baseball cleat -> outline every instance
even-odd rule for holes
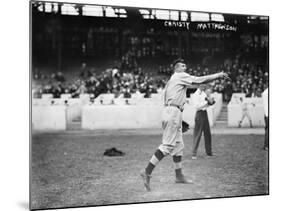
[[[140,174],[143,180],[143,183],[147,191],[151,191],[150,185],[150,181],[151,175],[146,174],[145,170],[144,172],[143,170]]]
[[[193,181],[192,180],[188,180],[183,176],[185,175],[180,175],[182,176],[176,177],[175,183],[189,184],[193,184]]]

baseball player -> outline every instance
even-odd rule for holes
[[[147,191],[151,191],[150,185],[150,181],[152,172],[156,165],[167,155],[171,155],[174,161],[176,178],[175,181],[177,183],[193,183],[189,180],[186,180],[182,172],[182,162],[183,151],[184,145],[182,135],[182,115],[184,104],[186,100],[186,92],[188,87],[192,85],[198,85],[204,83],[210,82],[219,78],[228,78],[228,75],[226,73],[222,72],[210,75],[198,77],[192,76],[185,72],[187,68],[185,61],[182,59],[177,59],[173,64],[174,73],[173,74],[167,83],[164,92],[164,107],[162,115],[162,125],[163,131],[162,142],[151,158],[146,167],[141,173],[144,185]]]
[[[241,119],[238,124],[239,129],[240,128],[243,121],[246,117],[248,118],[250,125],[251,129],[253,127],[252,125],[252,121],[251,117],[249,113],[248,107],[248,103],[245,102],[241,96],[240,98],[240,103],[242,111],[242,115]],[[253,102],[252,105],[254,106]]]

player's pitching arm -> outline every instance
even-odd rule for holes
[[[197,84],[197,85],[199,84],[208,83],[220,78],[230,79],[227,73],[221,72],[218,73],[204,76],[190,76],[192,80],[192,84]]]
[[[180,77],[181,83],[190,87],[198,87],[198,85],[208,83],[220,78],[230,79],[227,73],[221,72],[214,74],[212,74],[204,76],[193,76],[188,74],[184,72],[182,72]]]

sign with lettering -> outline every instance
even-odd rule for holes
[[[236,32],[237,30],[237,26],[230,25],[225,23],[196,23],[196,29],[199,30],[204,30],[208,29],[215,30],[230,31],[234,31]]]
[[[172,21],[168,20],[170,21],[164,21],[164,26],[167,27],[183,28],[187,29],[188,30],[189,30],[189,26],[190,22],[180,21]]]
[[[225,23],[211,22],[196,22],[178,21],[174,21],[168,20],[163,22],[164,27],[175,28],[186,30],[199,31],[206,30],[225,31],[231,31],[236,32],[238,28],[239,27],[229,24]]]

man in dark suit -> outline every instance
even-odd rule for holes
[[[207,111],[207,108],[215,103],[214,99],[210,97],[211,91],[211,87],[204,84],[199,86],[199,87],[196,91],[193,96],[193,102],[195,106],[196,110],[195,119],[195,124],[193,136],[193,138],[192,159],[197,159],[197,152],[202,134],[204,132],[205,145],[205,149],[207,156],[213,156],[211,141],[212,143],[211,137],[211,133],[210,128]]]

